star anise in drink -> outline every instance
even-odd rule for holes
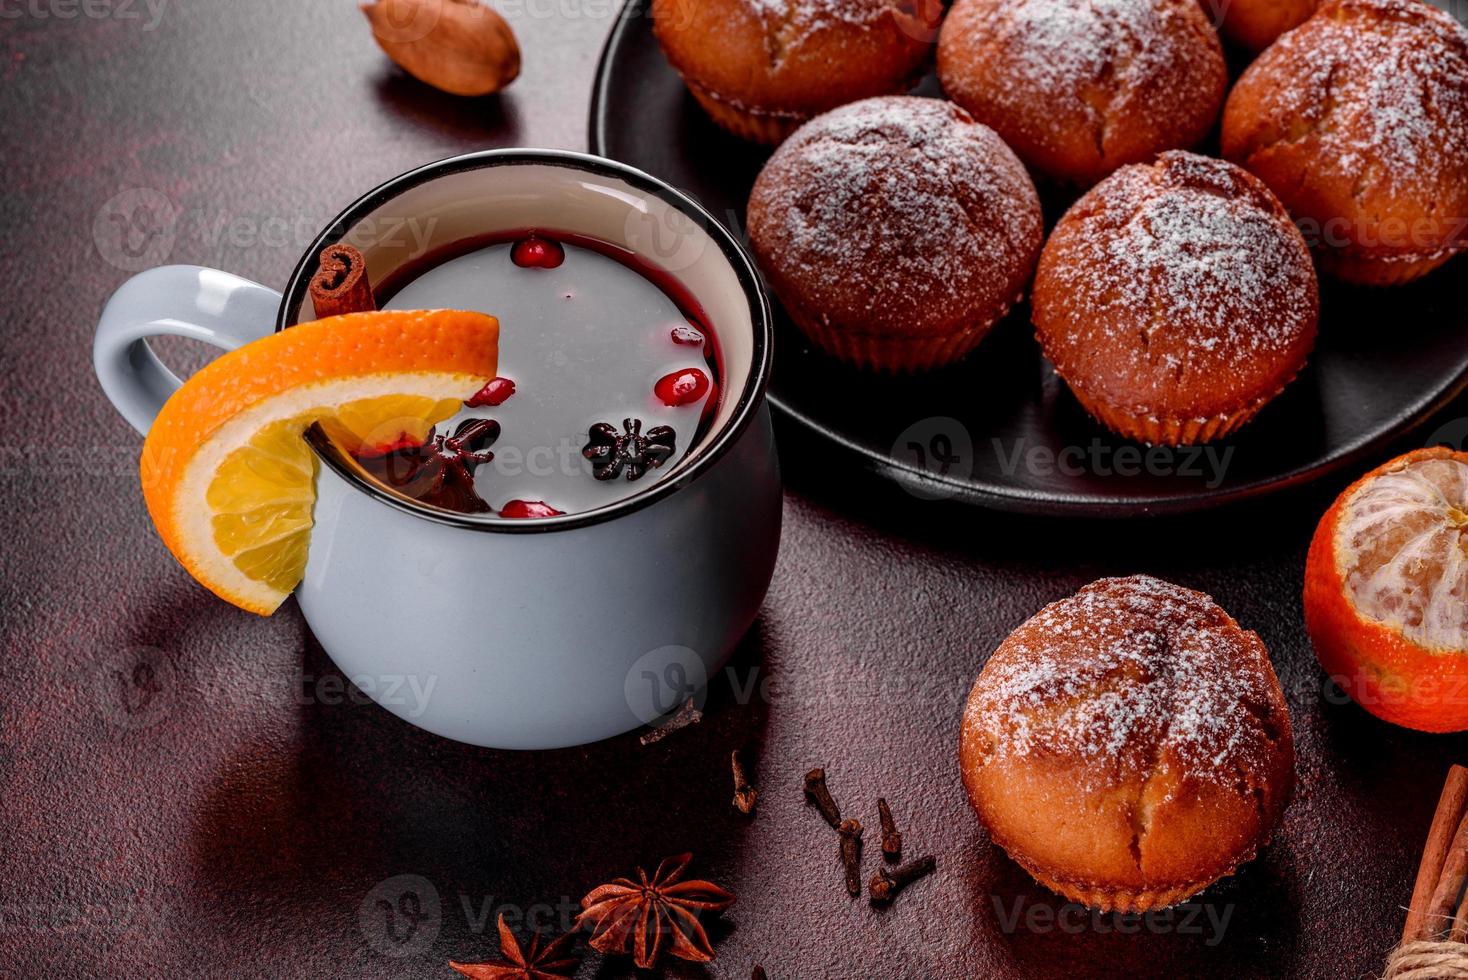
[[[527,948],[523,949],[501,915],[498,921],[501,951],[506,962],[494,961],[477,964],[468,964],[449,961],[452,968],[472,980],[566,980],[578,964],[577,959],[566,955],[575,939],[575,932],[568,933],[541,947],[541,933],[534,934]]]
[[[707,962],[715,958],[707,935],[699,920],[699,913],[721,911],[736,901],[735,895],[706,880],[680,880],[692,857],[687,853],[662,860],[651,878],[639,867],[637,881],[621,877],[593,890],[581,900],[583,910],[576,922],[592,927],[591,947],[603,953],[626,953],[630,950],[637,968],[651,969],[664,949],[673,956],[696,962]]]
[[[359,456],[358,461],[379,480],[423,502],[465,513],[484,513],[492,509],[475,492],[473,474],[478,465],[492,461],[495,455],[487,449],[500,436],[500,424],[492,419],[469,419],[460,423],[451,434],[441,434],[432,429],[421,445],[397,447],[384,454]]]
[[[639,479],[648,469],[659,467],[671,457],[675,450],[676,433],[669,425],[655,426],[643,435],[641,419],[624,419],[622,433],[607,422],[594,424],[588,431],[589,440],[582,452],[583,456],[592,462],[594,478],[604,481],[616,479],[625,470],[628,481]]]

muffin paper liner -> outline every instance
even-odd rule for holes
[[[1274,391],[1239,409],[1206,418],[1159,417],[1155,415],[1145,415],[1116,408],[1094,399],[1073,385],[1067,385],[1077,400],[1090,415],[1112,432],[1132,440],[1152,445],[1178,446],[1199,444],[1223,438],[1236,431],[1249,421],[1270,401],[1281,393],[1289,381]]]
[[[717,125],[740,138],[768,145],[777,145],[803,124],[809,117],[797,115],[785,115],[747,110],[719,98],[710,91],[694,82],[685,79],[685,84],[698,103]]]
[[[1424,276],[1448,262],[1463,249],[1447,248],[1438,252],[1420,256],[1395,255],[1378,257],[1327,249],[1316,249],[1315,254],[1322,271],[1343,282],[1371,286],[1390,286],[1407,284]]]
[[[956,362],[971,353],[1013,306],[1018,297],[987,321],[969,324],[953,332],[915,337],[869,333],[854,333],[838,325],[824,323],[791,309],[791,318],[810,340],[832,357],[861,368],[881,373],[904,374],[936,369]]]
[[[1054,879],[1021,862],[1021,866],[1040,884],[1067,899],[1103,912],[1138,913],[1160,909],[1179,904],[1233,872],[1196,882],[1153,889],[1126,889],[1079,885]]]

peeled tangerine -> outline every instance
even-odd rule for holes
[[[1304,608],[1307,627],[1322,667],[1360,704],[1379,718],[1429,733],[1468,730],[1468,454],[1441,447],[1414,451],[1373,470],[1348,488],[1325,514],[1314,535],[1305,571]]]

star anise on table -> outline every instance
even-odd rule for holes
[[[433,428],[421,445],[394,448],[386,454],[358,457],[358,461],[379,479],[421,501],[461,512],[482,513],[492,509],[474,491],[473,472],[478,465],[492,461],[495,455],[487,449],[500,435],[500,424],[492,419],[469,419],[460,423],[451,435],[436,433]]]
[[[468,964],[449,961],[452,968],[472,980],[566,980],[578,964],[578,960],[566,955],[575,939],[575,931],[568,933],[542,947],[540,932],[534,934],[527,948],[523,949],[501,915],[498,921],[501,953],[507,962],[491,962],[476,964]]]
[[[624,419],[622,433],[607,422],[594,424],[588,431],[589,441],[582,451],[584,457],[593,463],[593,476],[603,481],[616,479],[625,469],[629,481],[639,479],[648,469],[659,467],[671,457],[675,450],[676,433],[670,426],[655,426],[643,435],[641,419]]]
[[[593,890],[582,899],[583,912],[578,916],[577,925],[588,924],[592,928],[591,947],[603,953],[627,953],[630,942],[634,964],[641,969],[651,969],[664,949],[675,957],[703,963],[715,958],[710,942],[698,917],[700,912],[725,910],[737,900],[733,894],[706,880],[680,880],[692,857],[687,853],[662,860],[651,878],[639,867],[637,881],[621,877]]]

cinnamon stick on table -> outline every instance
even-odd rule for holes
[[[1424,934],[1419,938],[1434,938],[1446,934],[1453,928],[1465,882],[1468,882],[1468,821],[1460,818],[1460,823],[1445,856],[1437,884],[1426,910],[1421,929]]]
[[[1468,943],[1468,900],[1459,906],[1452,924],[1452,928],[1449,938],[1451,942]]]
[[[364,257],[357,249],[343,242],[324,248],[319,259],[319,269],[308,285],[317,319],[349,313],[371,311],[376,309]]]
[[[1403,942],[1434,938],[1451,929],[1456,936],[1458,929],[1454,914],[1468,871],[1468,830],[1464,818],[1468,805],[1468,768],[1455,765],[1449,771],[1426,842],[1403,933]],[[1464,924],[1464,934],[1468,937],[1468,923]]]

